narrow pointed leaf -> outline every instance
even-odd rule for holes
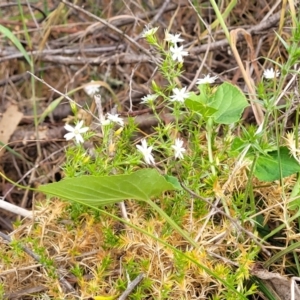
[[[1,33],[9,39],[11,40],[11,41],[16,47],[23,55],[24,57],[27,61],[29,65],[33,64],[27,52],[18,39],[14,34],[14,33],[7,28],[2,25],[0,25],[0,33]]]
[[[168,181],[154,169],[143,169],[127,175],[103,176],[92,176],[88,175],[74,178],[65,179],[59,182],[45,185],[39,187],[39,190],[49,195],[58,197],[67,200],[95,207],[114,203],[122,201],[126,199],[132,199],[146,201],[152,197],[160,195],[163,192],[169,190],[175,190],[176,188],[173,184]]]

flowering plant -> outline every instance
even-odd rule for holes
[[[98,209],[98,206],[107,206],[128,199],[133,199],[144,202],[154,209],[166,222],[188,242],[191,248],[200,249],[197,237],[195,238],[175,221],[177,214],[187,215],[186,207],[202,206],[197,203],[189,203],[190,198],[185,193],[209,203],[208,199],[188,190],[192,187],[201,194],[202,186],[206,186],[205,194],[217,198],[218,202],[222,203],[223,213],[230,218],[231,210],[235,208],[224,195],[224,190],[219,185],[219,180],[229,177],[229,169],[225,162],[230,156],[251,159],[256,162],[257,168],[252,173],[258,177],[266,174],[258,168],[267,165],[268,161],[277,159],[276,153],[270,151],[266,153],[266,145],[260,142],[264,124],[254,130],[244,130],[240,137],[234,138],[232,133],[241,117],[244,110],[249,104],[242,90],[229,82],[225,82],[217,75],[202,75],[193,81],[197,84],[189,86],[187,80],[182,76],[185,58],[189,55],[185,45],[178,45],[184,41],[180,34],[165,33],[165,39],[161,43],[157,37],[158,28],[146,28],[142,35],[160,56],[159,71],[167,84],[161,86],[153,79],[148,94],[141,97],[140,105],[153,111],[156,123],[147,134],[138,128],[133,117],[126,117],[117,111],[103,112],[100,102],[97,106],[99,118],[95,123],[101,126],[101,133],[97,133],[97,127],[91,128],[83,127],[83,121],[77,121],[75,127],[66,124],[65,129],[69,132],[64,136],[68,140],[75,139],[76,143],[67,148],[67,161],[64,167],[68,180],[40,187],[43,192]],[[89,140],[88,131],[93,131],[99,140],[90,150],[80,144],[85,140]],[[281,73],[268,68],[263,74],[264,79],[276,79]],[[279,175],[285,175],[299,170],[299,165],[292,164],[293,170]],[[248,221],[247,212],[242,208],[242,220]],[[290,162],[287,151],[281,151],[282,157]],[[123,222],[130,225],[126,213],[123,217]],[[278,178],[277,173],[273,172],[270,176],[274,180]],[[294,157],[298,161],[297,150],[294,148]],[[256,161],[253,153],[261,155]],[[200,215],[204,212],[200,208],[196,213]],[[220,127],[222,130],[222,137],[218,137]],[[195,211],[189,211],[192,220]],[[167,190],[165,197],[158,197]],[[172,209],[176,204],[180,209]],[[208,274],[210,272],[199,263]],[[153,196],[157,200],[152,202]]]

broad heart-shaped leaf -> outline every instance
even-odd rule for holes
[[[190,109],[190,110],[200,114],[201,115],[205,118],[211,117],[217,110],[215,108],[211,107],[205,103],[209,100],[207,99],[203,99],[206,97],[200,94],[198,95],[194,94],[196,93],[191,92],[188,99],[185,100],[185,106]]]
[[[243,93],[238,87],[226,82],[218,87],[216,92],[213,95],[212,100],[209,105],[217,110],[213,116],[214,122],[221,124],[231,124],[236,122],[240,120],[243,110],[249,105],[247,99]]]
[[[278,151],[268,152],[268,155],[260,155],[257,161],[255,169],[254,174],[259,180],[264,181],[272,181],[280,179],[282,173],[282,177],[286,177],[298,172],[300,172],[300,166],[296,159],[290,155],[289,149],[286,147],[280,147],[280,158],[278,156]],[[281,173],[279,167],[279,159],[280,159],[282,172]]]
[[[167,190],[175,190],[176,186],[169,182],[154,169],[143,169],[127,175],[97,176],[86,175],[74,178],[68,178],[58,182],[40,186],[38,189],[46,194],[90,206],[95,207],[122,201],[126,199],[131,199],[147,201],[152,197],[160,195],[163,192]]]
[[[178,190],[182,190],[182,188],[177,178],[173,176],[166,175],[163,177],[167,180],[166,181],[172,184],[174,188],[176,188]]]

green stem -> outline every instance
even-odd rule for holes
[[[241,215],[245,217],[245,213],[247,205],[248,198],[250,198],[250,203],[251,211],[256,211],[255,200],[254,201],[253,190],[253,186],[252,179],[255,168],[255,166],[257,162],[258,156],[254,156],[251,168],[249,175],[249,177],[245,192],[245,194],[243,204],[241,210]]]
[[[213,122],[212,118],[210,118],[207,120],[206,127],[207,145],[208,149],[208,153],[211,170],[213,175],[215,176],[216,174],[216,170],[214,165],[213,152],[212,147],[213,129]]]
[[[292,221],[298,218],[299,218],[300,214],[300,210],[298,210],[298,212],[290,218],[287,221],[287,222],[282,223],[282,224],[272,231],[267,235],[263,237],[263,240],[265,241],[269,240],[267,239],[273,236],[277,233],[283,229],[287,226],[287,224],[291,223]]]
[[[206,125],[206,127],[207,133],[206,131],[207,139],[207,143],[209,160],[211,169],[213,176],[216,176],[217,174],[214,164],[213,152],[212,147],[213,149],[213,120],[212,118],[208,118]],[[227,214],[230,215],[230,212],[227,204],[226,199],[224,196],[220,197],[224,209]]]
[[[229,31],[224,21],[223,15],[221,13],[215,0],[210,0],[210,2],[216,14],[218,20],[221,26],[224,31],[226,38],[228,41],[229,45],[231,45],[231,43]],[[228,9],[227,7],[227,11],[229,10],[229,11],[236,5],[237,1],[235,0],[234,0],[230,2],[230,8]]]
[[[161,208],[152,201],[149,199],[150,200],[146,201],[151,207],[159,213],[161,217],[167,221],[173,229],[174,229],[179,233],[180,233],[182,237],[186,239],[191,245],[197,249],[199,248],[199,246],[188,233],[184,230],[165,213]]]

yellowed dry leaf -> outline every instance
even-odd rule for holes
[[[254,268],[251,273],[251,274],[256,276],[264,281],[265,285],[267,285],[269,289],[275,298],[279,300],[292,300],[291,296],[292,292],[291,289],[292,285],[291,278],[288,278],[281,275],[277,273],[273,273],[263,269],[258,269]],[[300,299],[300,293],[298,285],[294,285],[294,291],[295,298],[293,299]]]
[[[18,111],[18,106],[11,104],[4,113],[2,118],[0,121],[0,141],[5,144],[7,144],[11,136],[14,132],[23,116],[23,114],[22,113]],[[0,149],[0,156],[2,155],[4,151]]]

